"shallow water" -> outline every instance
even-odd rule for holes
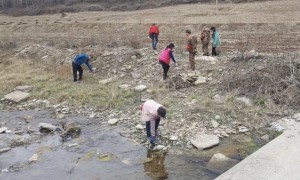
[[[25,145],[14,147],[10,151],[0,154],[0,168],[2,171],[0,175],[0,179],[14,180],[17,179],[31,180],[38,179],[70,179],[74,180],[78,179],[99,179],[103,180],[136,179],[200,179],[207,180],[216,178],[219,174],[210,170],[205,167],[210,157],[217,151],[223,152],[231,151],[224,141],[220,146],[207,151],[199,151],[195,149],[186,150],[171,148],[167,152],[150,150],[140,145],[131,142],[114,130],[115,127],[102,124],[96,120],[87,119],[82,117],[68,116],[65,121],[78,122],[81,126],[81,136],[66,142],[62,142],[59,134],[40,134],[37,127],[40,122],[59,124],[58,120],[51,118],[51,113],[44,111],[19,111],[17,112],[0,112],[0,121],[2,125],[12,129],[16,128],[21,129],[25,129],[29,127],[37,131],[29,136],[31,141]],[[9,145],[8,137],[16,135],[4,133],[6,134],[0,134],[0,149]],[[35,162],[29,162],[29,160],[34,154],[38,154],[38,160]],[[28,123],[24,122],[24,117],[31,115],[34,118]],[[227,154],[234,156],[238,150],[233,150]]]

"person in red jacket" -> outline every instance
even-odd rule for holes
[[[149,30],[149,36],[152,40],[152,47],[155,51],[157,49],[156,47],[158,42],[159,30],[158,25],[157,27],[155,23],[153,24],[152,25]]]
[[[170,61],[171,58],[172,60],[175,64],[177,66],[175,59],[173,55],[173,51],[172,51],[175,46],[173,43],[170,43],[166,48],[162,50],[159,56],[159,61],[163,68],[163,78],[164,80],[168,77],[167,74],[169,70],[170,66],[169,67]]]

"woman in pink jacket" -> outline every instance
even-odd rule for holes
[[[147,100],[142,106],[141,104],[142,116],[142,121],[146,122],[146,126],[147,136],[149,139],[151,144],[154,145],[155,145],[156,138],[157,134],[158,136],[157,131],[160,121],[160,117],[165,118],[166,116],[166,110],[164,106],[158,103],[153,100]]]
[[[168,77],[167,74],[169,70],[170,66],[169,67],[170,61],[171,58],[172,60],[175,64],[176,65],[177,65],[175,59],[173,55],[173,51],[172,51],[175,46],[173,43],[170,43],[166,48],[162,50],[159,56],[159,61],[161,64],[163,68],[163,78],[164,80]]]

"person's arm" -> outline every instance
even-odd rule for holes
[[[176,61],[173,54],[173,51],[170,51],[169,54],[170,57],[175,64],[176,62]]]
[[[85,63],[88,67],[91,73],[92,72],[93,72],[92,66],[89,62],[89,61],[88,59]]]
[[[157,35],[159,35],[159,28],[157,26]]]

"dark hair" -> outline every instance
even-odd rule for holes
[[[176,46],[172,43],[171,43],[165,48],[174,48]]]
[[[165,118],[166,116],[166,109],[163,107],[159,107],[157,111],[157,112],[161,117]]]
[[[216,31],[216,28],[214,27],[209,28],[213,31]]]
[[[153,23],[152,26],[155,26],[157,24]]]
[[[191,30],[186,30],[186,33],[191,34]]]

